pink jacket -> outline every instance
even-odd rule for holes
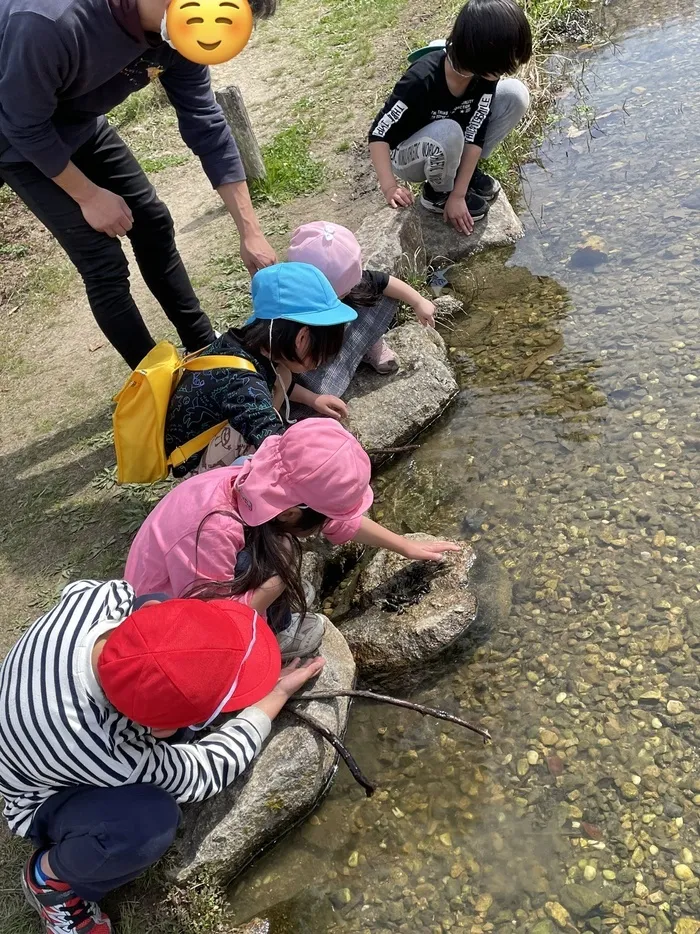
[[[308,419],[291,427],[284,435],[268,437],[253,457],[242,466],[218,468],[183,481],[165,496],[149,515],[139,530],[129,552],[124,576],[138,594],[161,592],[177,597],[182,595],[198,580],[232,580],[238,553],[244,546],[244,525],[259,525],[291,507],[303,503],[332,518],[324,528],[324,535],[336,545],[350,540],[357,534],[362,516],[372,503],[369,460],[357,441],[336,422],[326,419]]]

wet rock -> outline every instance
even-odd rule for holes
[[[186,808],[182,828],[177,841],[170,875],[181,883],[204,871],[213,877],[230,878],[238,873],[258,854],[276,841],[309,813],[327,788],[334,772],[336,760],[335,752],[313,732],[289,715],[284,713],[275,720],[272,733],[261,754],[244,776],[225,791],[203,803]],[[355,666],[347,644],[335,627],[329,624],[321,648],[327,663],[317,679],[306,690],[330,690],[353,687]],[[307,712],[336,733],[342,734],[347,720],[348,702],[346,698],[304,705]]]
[[[454,643],[474,622],[477,612],[477,599],[470,584],[470,572],[476,557],[470,546],[464,546],[460,553],[447,559],[444,564],[425,562],[411,562],[392,552],[380,550],[360,576],[355,596],[355,606],[362,614],[339,623],[357,664],[362,679],[369,682],[381,681],[407,671],[420,669]],[[428,542],[432,537],[419,533],[408,537]]]
[[[569,266],[574,269],[585,270],[593,269],[602,264],[608,262],[608,258],[607,254],[600,250],[588,246],[577,249],[572,255],[569,261]]]
[[[681,917],[676,923],[674,930],[674,934],[700,934],[700,919],[696,919],[687,917]]]
[[[475,223],[474,230],[470,236],[464,236],[443,221],[442,215],[431,214],[417,206],[411,210],[419,213],[425,251],[428,260],[439,257],[457,261],[489,248],[507,246],[515,242],[523,236],[523,226],[507,200],[505,195],[502,191],[491,204],[489,212],[484,220]]]
[[[397,373],[388,376],[378,374],[366,367],[360,367],[346,396],[349,412],[347,427],[360,441],[365,448],[377,453],[374,458],[381,460],[381,451],[410,442],[442,413],[457,393],[458,389],[442,338],[435,330],[411,322],[389,332],[386,337],[387,342],[400,361],[400,368]]]
[[[674,874],[679,881],[686,882],[691,882],[695,880],[695,875],[691,868],[685,864],[680,863],[674,867]]]
[[[544,907],[546,912],[549,916],[561,930],[565,930],[569,927],[571,920],[569,913],[563,905],[555,901],[547,901]]]
[[[546,919],[538,922],[530,928],[530,934],[556,934],[556,925],[551,921]]]
[[[600,887],[573,883],[563,887],[560,892],[560,898],[562,903],[571,915],[576,919],[583,919],[600,907],[605,899],[611,897]]]

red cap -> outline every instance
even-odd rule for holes
[[[281,658],[277,640],[265,620],[244,604],[230,600],[205,601],[194,599],[174,599],[136,610],[110,633],[97,664],[98,676],[106,697],[118,711],[141,725],[156,729],[174,729],[208,721],[220,712],[231,712],[255,703],[271,691],[279,678]]]

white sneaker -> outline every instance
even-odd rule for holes
[[[276,634],[282,657],[283,663],[288,662],[298,657],[303,659],[312,656],[319,649],[324,635],[327,618],[321,614],[308,613],[303,617],[299,614],[292,614],[292,621],[289,627],[283,631]]]

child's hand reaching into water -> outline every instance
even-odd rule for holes
[[[312,406],[315,411],[322,415],[331,417],[339,421],[348,416],[348,410],[346,404],[338,397],[329,394],[317,395]]]
[[[420,324],[427,327],[435,328],[435,305],[427,299],[421,297],[420,301],[413,305],[413,310]]]

